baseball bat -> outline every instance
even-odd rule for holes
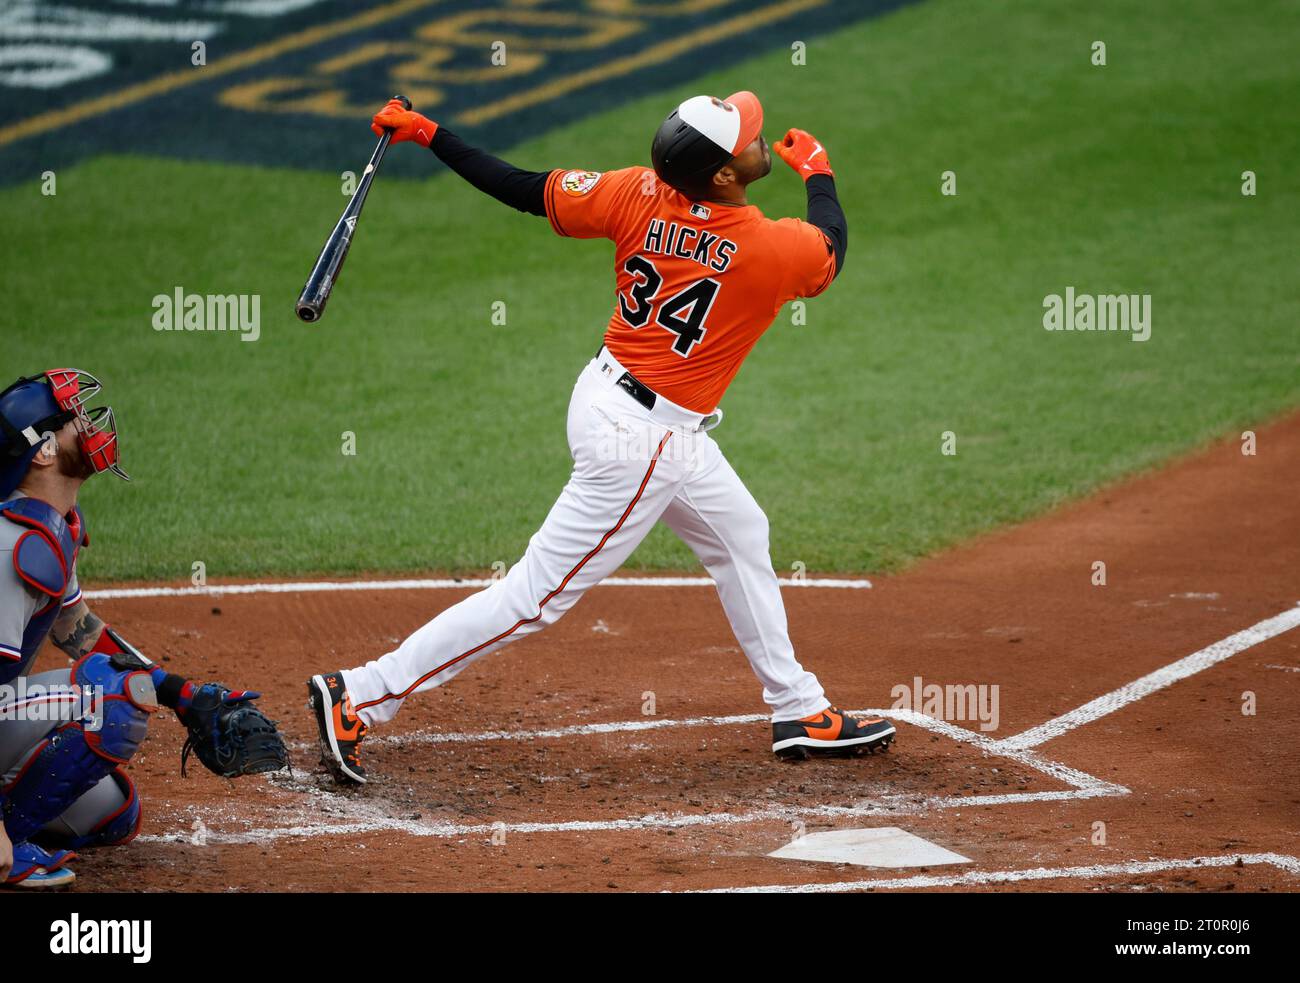
[[[327,302],[339,277],[369,190],[391,140],[392,130],[386,130],[380,137],[355,191],[326,241],[300,294],[296,306],[297,316],[304,322],[315,322],[322,316]],[[411,101],[400,94],[392,97],[400,101],[405,109],[411,109]]]

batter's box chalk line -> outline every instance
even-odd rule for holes
[[[483,589],[495,582],[491,579],[464,579],[445,578],[354,581],[280,582],[180,587],[156,586],[132,588],[112,588],[84,591],[86,600],[107,600],[170,597],[373,591]],[[707,577],[609,577],[599,583],[597,587],[716,587],[715,580]],[[864,579],[788,577],[777,579],[781,586],[797,588],[838,589],[860,590],[872,588],[871,581]]]
[[[289,837],[311,837],[397,831],[417,837],[469,838],[486,836],[496,832],[519,833],[626,831],[704,826],[730,826],[763,822],[790,822],[810,818],[853,818],[928,813],[942,810],[1096,798],[1129,794],[1129,789],[1038,754],[1032,749],[1056,736],[1108,714],[1300,624],[1299,605],[1233,635],[1052,720],[1013,737],[998,740],[915,711],[870,709],[853,712],[890,717],[968,744],[988,756],[1015,761],[1069,786],[1066,790],[963,796],[933,796],[887,795],[849,806],[774,806],[742,812],[648,814],[617,819],[524,823],[433,823],[393,818],[382,799],[347,796],[281,778],[276,783],[292,791],[305,792],[316,800],[312,815],[327,811],[338,820],[233,832],[209,832],[208,843],[257,843]],[[375,740],[396,745],[415,743],[477,743],[503,740],[558,739],[676,727],[721,726],[768,722],[766,714],[749,714],[664,720],[639,720],[535,730],[399,735]],[[140,841],[174,841],[178,834],[139,837]]]
[[[1185,859],[1134,861],[1109,864],[1054,868],[1041,867],[1017,870],[979,871],[949,875],[922,875],[824,883],[719,888],[697,893],[837,893],[873,890],[927,889],[942,887],[968,887],[1050,880],[1103,879],[1178,871],[1192,871],[1263,865],[1274,867],[1292,875],[1300,875],[1300,858],[1276,853],[1259,853],[1227,856],[1204,856]]]
[[[1002,751],[1015,751],[1039,746],[1073,729],[1096,720],[1215,665],[1237,654],[1300,625],[1300,606],[1295,606],[1101,696],[1072,711],[997,743]]]

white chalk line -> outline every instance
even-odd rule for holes
[[[1300,606],[1296,606],[1214,643],[1200,650],[1101,696],[1071,711],[996,743],[1001,752],[1018,751],[1033,748],[1062,735],[1073,729],[1101,718],[1151,694],[1213,666],[1237,654],[1300,625]]]
[[[1300,875],[1300,858],[1276,853],[1260,853],[1228,856],[1204,856],[1185,859],[1123,862],[1119,863],[1056,868],[1041,867],[1017,870],[975,871],[957,875],[926,875],[833,882],[718,888],[696,893],[838,893],[882,889],[890,890],[977,886],[1042,880],[1107,878],[1185,870],[1199,870],[1267,864],[1294,875]]]
[[[770,722],[770,716],[763,714],[740,714],[724,716],[703,716],[677,719],[659,718],[585,724],[546,729],[526,730],[500,730],[473,732],[419,732],[391,735],[380,735],[367,739],[367,745],[382,745],[399,746],[453,743],[479,743],[506,740],[514,741],[549,740],[570,737],[645,731],[683,727],[743,725]]]
[[[871,716],[888,716],[896,722],[909,723],[969,744],[985,755],[1014,760],[1072,787],[1064,790],[961,796],[884,795],[856,805],[776,806],[742,812],[664,813],[599,820],[536,822],[441,823],[394,818],[383,802],[344,795],[282,777],[275,783],[292,791],[304,792],[320,801],[321,811],[331,812],[342,820],[229,832],[205,831],[206,843],[214,845],[242,845],[295,837],[344,836],[383,832],[401,832],[412,836],[461,839],[502,833],[513,834],[642,831],[655,829],[742,825],[764,822],[792,823],[797,820],[893,816],[1037,802],[1067,801],[1128,794],[1128,789],[1027,751],[1005,753],[993,750],[997,743],[988,737],[912,710],[865,709],[851,712]],[[764,713],[662,720],[640,720],[582,725],[548,730],[399,735],[382,739],[388,744],[453,743],[581,736],[682,727],[767,723],[771,719]],[[142,842],[173,842],[190,840],[186,831],[139,837]]]
[[[448,578],[352,581],[273,582],[181,587],[155,586],[131,588],[110,588],[84,591],[84,597],[89,600],[108,600],[142,598],[268,594],[343,592],[360,591],[468,589],[483,589],[496,582],[490,578],[449,579]],[[715,580],[707,577],[610,577],[600,582],[599,587],[716,587]],[[828,589],[869,589],[873,586],[868,579],[851,579],[787,577],[777,579],[782,587]]]
[[[385,812],[386,804],[344,799],[331,793],[331,811],[342,816],[345,821],[309,823],[283,827],[254,828],[235,832],[204,830],[204,845],[236,845],[259,844],[295,837],[349,836],[396,831],[418,838],[467,839],[502,834],[580,833],[599,832],[643,832],[648,830],[735,826],[764,822],[792,824],[797,820],[855,818],[926,813],[944,809],[986,807],[1037,801],[1058,801],[1091,798],[1112,793],[1093,790],[1069,790],[1043,793],[1012,793],[981,796],[950,796],[919,799],[904,795],[887,795],[866,806],[780,806],[740,813],[731,812],[654,814],[606,820],[575,820],[552,822],[525,822],[443,823],[397,818]],[[138,836],[137,842],[190,842],[191,833],[181,830],[171,833]]]

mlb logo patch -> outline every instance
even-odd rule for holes
[[[708,219],[711,213],[709,208],[699,203],[693,203],[690,207],[690,213],[693,217],[701,219]]]

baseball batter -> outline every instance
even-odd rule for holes
[[[731,626],[760,683],[773,717],[773,751],[788,758],[884,749],[896,734],[891,722],[843,714],[831,705],[816,677],[798,662],[789,637],[783,602],[769,555],[767,518],[709,433],[723,418],[718,404],[750,351],[786,302],[826,291],[843,266],[848,233],[825,148],[807,132],[791,129],[774,149],[806,182],[808,219],[769,219],[746,199],[748,186],[771,171],[770,147],[761,135],[763,113],[756,95],[744,90],[724,100],[702,95],[687,100],[669,115],[652,140],[652,169],[524,171],[468,145],[447,129],[393,100],[374,117],[373,129],[425,146],[476,188],[521,211],[545,217],[558,236],[611,239],[615,245],[616,301],[601,347],[577,378],[568,410],[567,437],[574,464],[571,477],[523,556],[501,580],[440,613],[393,651],[362,666],[313,676],[307,683],[327,767],[344,783],[366,781],[358,747],[370,727],[391,720],[410,695],[445,683],[471,662],[559,619],[590,588],[615,571],[660,520],[690,546],[712,576]]]
[[[181,763],[193,752],[212,772],[226,777],[285,768],[288,754],[274,725],[251,703],[259,694],[211,684],[196,685],[151,663],[89,609],[77,582],[77,557],[90,541],[77,499],[81,485],[94,474],[108,471],[127,478],[118,461],[118,437],[111,407],[87,407],[102,387],[91,375],[76,369],[58,369],[18,380],[0,394],[0,882],[12,887],[46,888],[67,886],[75,877],[67,865],[79,849],[128,843],[140,826],[142,804],[125,766],[144,740],[151,715],[161,706],[172,708],[189,733]],[[70,658],[70,667],[29,675],[29,670],[47,637]]]

